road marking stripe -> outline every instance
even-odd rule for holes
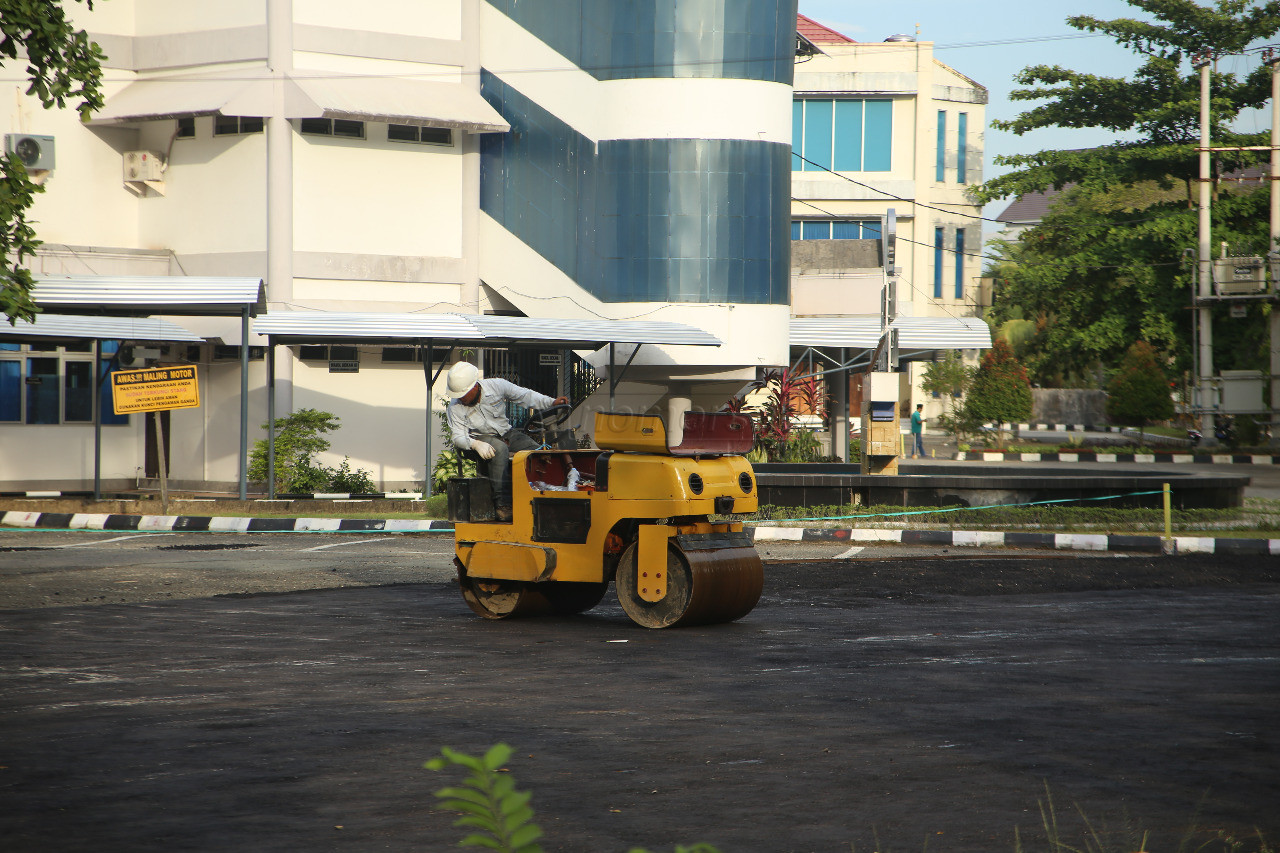
[[[397,537],[381,537],[372,539],[364,539],[332,543],[311,548],[299,549],[303,552],[311,552],[348,545],[355,545],[366,544],[379,541],[385,541],[399,538]]]

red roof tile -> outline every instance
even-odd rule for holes
[[[856,41],[813,20],[801,14],[797,14],[797,32],[811,42],[818,44],[852,44]]]

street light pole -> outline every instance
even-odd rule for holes
[[[1200,303],[1198,310],[1199,336],[1199,375],[1197,379],[1196,403],[1200,411],[1202,443],[1209,446],[1217,445],[1214,430],[1214,410],[1212,338],[1212,312],[1210,299],[1213,289],[1211,246],[1211,132],[1210,91],[1212,55],[1207,53],[1193,57],[1193,64],[1200,72],[1199,212],[1198,231],[1198,255],[1197,278]]]

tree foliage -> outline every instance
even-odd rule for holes
[[[1111,78],[1050,66],[1033,66],[1019,73],[1012,100],[1045,101],[1013,119],[992,125],[1019,134],[1046,127],[1101,128],[1126,137],[1125,141],[1087,150],[1049,151],[998,157],[996,163],[1016,168],[987,182],[976,194],[981,202],[1053,189],[1064,191],[1040,225],[1023,233],[1018,241],[999,244],[988,271],[998,282],[990,319],[997,328],[1013,328],[1014,319],[1034,324],[1034,334],[1026,339],[1027,324],[1016,324],[1025,339],[1019,349],[1036,381],[1048,385],[1076,384],[1097,366],[1117,363],[1133,340],[1144,340],[1175,356],[1175,370],[1190,367],[1192,265],[1184,263],[1183,251],[1196,247],[1199,120],[1199,73],[1189,65],[1193,53],[1231,54],[1280,31],[1280,1],[1216,0],[1209,5],[1185,0],[1127,0],[1156,20],[1068,18],[1070,26],[1111,36],[1142,59],[1131,78]],[[1240,192],[1215,184],[1213,245],[1226,241],[1234,254],[1263,254],[1268,250],[1266,229],[1268,190]],[[1270,68],[1260,67],[1242,77],[1221,70],[1213,72],[1212,131],[1215,145],[1263,145],[1263,134],[1240,134],[1229,129],[1242,110],[1264,106],[1270,94]],[[1224,367],[1262,367],[1263,312],[1256,308],[1244,322],[1226,323],[1225,310],[1220,329],[1215,329],[1215,364]],[[1218,174],[1259,161],[1258,152],[1215,153]]]
[[[1003,423],[1017,423],[1029,419],[1032,411],[1032,396],[1027,371],[1015,357],[1008,343],[998,337],[985,355],[981,364],[974,376],[965,404],[966,413],[972,418],[996,424],[997,430],[997,443],[1002,449],[1005,436],[1000,428]]]
[[[1173,416],[1174,410],[1167,377],[1155,349],[1146,341],[1138,341],[1130,346],[1119,368],[1108,384],[1107,413],[1112,420],[1141,427],[1151,422],[1165,420]]]
[[[104,103],[101,88],[101,61],[106,57],[84,31],[73,29],[59,0],[0,0],[0,65],[18,60],[20,50],[26,57],[27,94],[37,97],[45,109],[62,108],[79,98],[78,109],[83,119]],[[43,192],[43,186],[34,182],[17,156],[9,155],[0,160],[0,299],[0,308],[12,324],[16,318],[31,320],[39,310],[31,300],[32,275],[21,265],[40,245],[26,216],[36,193]],[[92,0],[76,0],[92,10]]]

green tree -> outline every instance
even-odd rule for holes
[[[104,103],[101,88],[101,61],[106,58],[96,43],[90,41],[84,30],[74,30],[59,0],[0,0],[0,64],[17,60],[20,47],[26,57],[27,94],[38,97],[45,109],[65,107],[68,101],[81,100],[77,108],[83,119]],[[16,318],[31,320],[39,310],[29,296],[34,281],[23,265],[24,260],[34,254],[40,243],[26,214],[43,186],[33,181],[17,155],[9,155],[0,160],[0,276],[0,308],[12,325]],[[77,0],[92,9],[93,0]]]
[[[1139,442],[1143,441],[1143,429],[1147,423],[1169,419],[1175,414],[1167,377],[1155,349],[1146,341],[1138,341],[1130,346],[1119,368],[1108,384],[1107,412],[1109,417],[1121,423],[1138,424],[1140,432]]]
[[[998,449],[1004,448],[1003,423],[1017,423],[1029,419],[1032,411],[1032,396],[1027,371],[1014,356],[1007,342],[998,338],[993,341],[993,347],[986,353],[980,366],[975,374],[964,407],[967,416],[985,422],[992,422],[996,428]]]
[[[281,493],[305,493],[331,491],[370,493],[375,491],[375,485],[367,471],[350,468],[349,457],[345,457],[337,468],[330,468],[316,463],[314,457],[330,448],[330,441],[322,436],[339,428],[339,418],[332,413],[304,408],[276,420],[274,445],[276,489]],[[248,476],[251,480],[262,482],[268,479],[268,448],[266,440],[257,440],[251,452]],[[263,424],[261,429],[266,430],[269,425]]]
[[[1025,342],[1027,364],[1039,383],[1072,384],[1099,364],[1115,364],[1134,340],[1145,340],[1176,356],[1176,368],[1188,367],[1191,346],[1190,267],[1183,264],[1182,251],[1195,246],[1199,124],[1199,74],[1189,63],[1194,54],[1234,55],[1280,31],[1280,0],[1212,0],[1127,0],[1155,20],[1149,22],[1126,18],[1106,21],[1087,16],[1069,17],[1068,24],[1083,31],[1107,34],[1142,60],[1131,78],[1112,78],[1050,66],[1032,66],[1020,72],[1012,99],[1044,102],[1011,120],[993,122],[994,127],[1021,135],[1044,127],[1099,128],[1125,136],[1125,141],[1087,150],[1049,151],[998,157],[997,164],[1015,168],[987,182],[975,195],[981,202],[1054,189],[1064,192],[1040,226],[1024,232],[1018,242],[1001,245],[989,270],[999,282],[990,320],[1000,329],[1013,319],[1034,319],[1037,334]],[[1266,145],[1263,134],[1237,133],[1230,128],[1243,109],[1262,107],[1270,96],[1270,70],[1261,66],[1243,77],[1223,70],[1213,72],[1212,131],[1216,145]],[[1215,185],[1214,245],[1226,240],[1234,252],[1262,254],[1268,250],[1266,228],[1267,190],[1239,194]],[[1215,331],[1215,363],[1228,367],[1258,367],[1263,311],[1259,308],[1245,321]],[[1259,152],[1216,153],[1218,173],[1259,161]]]

